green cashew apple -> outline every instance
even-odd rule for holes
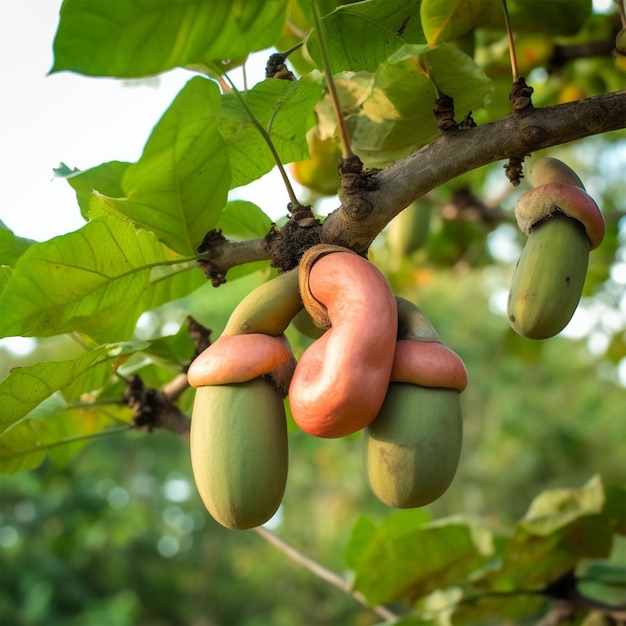
[[[507,312],[510,325],[521,336],[532,339],[545,339],[560,333],[570,321],[580,300],[588,266],[589,252],[600,244],[604,235],[604,220],[596,203],[584,190],[583,184],[573,171],[558,160],[545,158],[534,163],[530,179],[539,185],[525,193],[518,199],[515,210],[518,225],[528,238],[514,272],[509,293]]]
[[[413,508],[427,505],[440,497],[449,487],[457,471],[462,445],[463,424],[460,395],[467,385],[467,371],[461,359],[451,350],[441,343],[439,337],[427,318],[419,308],[402,298],[396,298],[398,306],[398,336],[391,378],[383,404],[376,417],[364,430],[364,463],[369,485],[373,493],[385,504],[398,508]]]
[[[257,378],[247,382],[199,387],[196,391],[191,425],[190,446],[193,475],[198,491],[207,510],[220,524],[231,529],[247,529],[261,525],[272,517],[281,503],[287,479],[288,458],[287,428],[283,399],[272,384],[264,378]]]

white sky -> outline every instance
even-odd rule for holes
[[[18,235],[41,241],[77,229],[84,224],[73,191],[66,181],[53,178],[53,169],[62,161],[72,168],[87,169],[109,160],[136,161],[154,125],[192,74],[183,70],[175,70],[152,80],[149,84],[134,84],[113,79],[91,78],[67,72],[47,76],[53,62],[52,48],[61,0],[0,0],[3,18],[0,22],[0,83],[2,87],[0,98],[0,178],[2,185],[0,204],[0,219]],[[255,202],[275,218],[286,214],[287,194],[275,172],[252,189],[238,190],[237,195]],[[253,84],[264,78],[264,56],[255,63]]]

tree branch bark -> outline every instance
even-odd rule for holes
[[[481,126],[444,132],[434,141],[382,170],[369,174],[367,187],[350,194],[339,208],[328,216],[320,228],[320,241],[348,246],[360,253],[365,253],[374,239],[393,218],[415,200],[435,188],[465,173],[494,162],[507,160],[512,157],[523,158],[538,150],[626,128],[626,89],[550,107],[530,108]],[[223,276],[227,269],[239,264],[270,258],[263,238],[242,243],[232,243],[225,240],[210,248],[201,257],[201,261],[210,263]]]
[[[329,215],[322,228],[322,241],[342,240],[357,251],[364,252],[379,232],[400,212],[420,196],[454,178],[484,165],[513,157],[524,157],[535,151],[626,127],[626,90],[559,105],[517,112],[499,120],[477,127],[447,132],[434,141],[376,174],[371,182],[377,189],[370,191],[361,191],[360,196],[371,208],[370,213],[359,220],[354,218],[354,213],[340,209]]]

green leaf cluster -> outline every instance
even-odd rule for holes
[[[275,167],[275,154],[283,164],[308,160],[307,133],[314,128],[323,139],[336,136],[336,122],[321,73],[321,52],[310,0],[180,0],[95,2],[91,0],[63,0],[51,71],[126,79],[152,76],[182,67],[190,79],[156,123],[137,162],[111,161],[81,170],[63,165],[54,172],[73,188],[85,226],[44,243],[21,238],[0,222],[0,337],[36,337],[40,348],[61,335],[67,341],[54,357],[14,367],[0,385],[0,457],[5,475],[38,468],[48,459],[63,467],[89,442],[133,428],[131,411],[124,403],[125,381],[137,373],[148,387],[161,388],[187,365],[195,349],[182,318],[189,312],[219,329],[236,303],[271,274],[265,261],[229,269],[229,284],[214,295],[197,265],[197,249],[207,232],[217,229],[234,242],[263,237],[272,229],[272,219],[250,200],[232,200],[231,191],[258,179]],[[624,490],[593,479],[581,488],[543,492],[517,524],[469,514],[436,518],[424,510],[383,513],[361,487],[362,474],[346,453],[355,441],[342,441],[343,448],[307,441],[292,431],[300,458],[284,504],[284,524],[304,544],[326,539],[327,558],[336,560],[346,527],[353,527],[345,556],[357,590],[372,603],[390,603],[406,615],[398,624],[483,624],[496,614],[503,620],[538,619],[561,584],[574,594],[612,606],[624,602],[623,567],[613,559],[617,537],[625,533]],[[495,262],[490,245],[493,225],[437,210],[420,250],[393,260],[381,241],[373,246],[375,259],[397,291],[410,285],[412,299],[454,303],[453,309],[441,312],[441,333],[457,342],[476,382],[466,395],[467,435],[475,445],[458,480],[468,492],[449,494],[456,509],[470,502],[477,485],[485,486],[487,502],[500,498],[507,513],[519,506],[520,491],[541,489],[546,476],[564,475],[600,462],[606,444],[592,422],[571,424],[562,413],[578,402],[576,415],[596,416],[598,393],[581,383],[573,400],[548,391],[607,371],[595,362],[572,372],[589,353],[571,344],[563,356],[515,339],[472,317],[469,309],[488,303],[476,293],[506,270]],[[332,67],[354,150],[368,166],[382,167],[431,141],[438,132],[432,113],[433,100],[443,93],[454,98],[457,122],[472,113],[480,123],[508,114],[511,77],[500,1],[465,0],[367,0],[359,2],[319,1]],[[581,97],[621,87],[620,76],[609,58],[589,59],[558,71],[549,66],[556,46],[610,36],[614,23],[591,14],[591,0],[557,3],[538,0],[508,0],[524,72],[551,68],[551,79],[536,90],[536,105],[565,101],[564,89],[574,87]],[[268,582],[239,544],[221,556],[230,577],[211,581],[231,603],[213,610],[215,619],[257,623]],[[608,181],[602,191],[611,243],[603,244],[594,257],[586,293],[620,301],[609,268],[619,254],[619,219],[626,207]],[[227,73],[257,51],[290,47],[304,43],[292,57],[298,80],[252,79],[250,88],[235,90]],[[158,580],[146,595],[157,607],[143,614],[139,601],[120,596],[90,614],[96,624],[124,614],[129,621],[157,616],[171,581]],[[110,541],[126,547],[138,533],[118,518],[110,527],[92,523],[84,544],[103,559]],[[495,172],[484,168],[440,188],[423,202],[441,209],[459,189],[487,190]],[[243,578],[260,583],[254,606],[244,607],[231,582]],[[206,564],[195,560],[177,591],[204,597],[195,572]],[[624,358],[624,338],[615,333],[606,356],[612,366]],[[353,525],[351,516],[360,506],[384,518],[379,523],[364,515]],[[172,623],[198,618],[163,605]],[[46,587],[31,574],[15,593]],[[273,608],[274,623],[293,623],[294,614]],[[615,411],[612,386],[608,408],[597,422],[605,427]],[[314,599],[319,624],[336,615]],[[550,434],[555,459],[537,453]],[[295,576],[284,575],[281,584],[299,594]],[[149,526],[155,521],[134,509],[137,525]],[[181,411],[189,413],[191,392],[178,399]],[[502,201],[503,221],[510,219],[511,197]],[[214,549],[223,540],[213,527],[208,540]],[[134,549],[152,563],[154,555],[142,544]],[[106,473],[112,449],[106,449],[103,462],[96,469]],[[54,517],[43,529],[56,542]],[[114,517],[84,496],[107,521]],[[199,533],[205,522],[198,509],[194,518]],[[307,345],[302,336],[293,342],[297,353]],[[496,364],[499,387],[485,364]],[[133,454],[129,472],[143,470]],[[534,451],[520,455],[520,438]],[[532,372],[539,358],[549,365]],[[441,292],[429,288],[434,276]],[[603,466],[617,474],[613,460]],[[54,544],[63,557],[70,549]],[[367,623],[360,612],[353,623]],[[589,164],[588,178],[599,175]],[[48,507],[60,519],[58,505]]]
[[[538,617],[546,612],[546,605],[568,586],[569,594],[584,596],[582,582],[591,578],[595,581],[594,593],[601,594],[606,588],[620,591],[622,602],[626,595],[626,568],[609,564],[615,531],[624,534],[624,505],[626,494],[623,488],[605,488],[597,475],[581,488],[558,489],[541,493],[532,503],[525,516],[510,528],[489,520],[456,516],[433,521],[423,510],[395,512],[377,524],[364,516],[354,525],[345,560],[355,573],[354,587],[365,595],[372,604],[403,602],[413,607],[413,613],[406,623],[443,624],[476,624],[493,615],[513,620],[534,614]],[[620,606],[613,593],[613,605],[616,610]],[[621,574],[622,580],[615,585],[615,581]]]

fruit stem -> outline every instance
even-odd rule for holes
[[[511,65],[513,82],[517,82],[519,78],[519,72],[516,58],[515,45],[512,31],[509,16],[507,2],[506,0],[501,0],[502,4],[509,48]]]
[[[333,107],[337,120],[340,139],[342,147],[342,157],[345,159],[351,159],[354,155],[351,148],[348,130],[341,108],[336,88],[332,74],[327,44],[324,34],[321,17],[318,4],[318,0],[314,0],[313,5],[313,11],[315,26],[318,33],[318,38],[322,55],[323,69]]]

